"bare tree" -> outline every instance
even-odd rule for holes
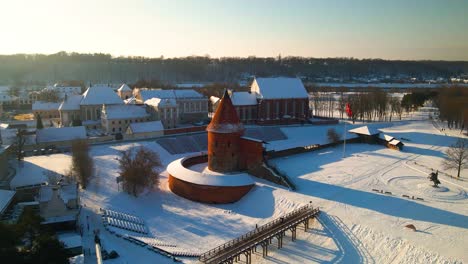
[[[328,140],[330,143],[337,143],[340,139],[340,134],[338,134],[334,128],[330,128],[327,130],[327,134]]]
[[[70,170],[71,176],[75,178],[80,184],[83,189],[86,188],[93,173],[94,165],[93,161],[89,154],[89,146],[87,140],[76,140],[72,142],[72,164]]]
[[[159,173],[155,169],[156,167],[161,166],[159,155],[151,150],[141,147],[134,153],[133,149],[122,151],[122,155],[119,159],[120,175],[123,182],[123,189],[127,192],[135,196],[136,196],[145,188],[153,185],[158,181]]]
[[[446,152],[446,157],[443,163],[445,169],[456,169],[457,171],[457,178],[461,177],[460,176],[460,173],[462,169],[467,167],[468,157],[468,140],[460,138],[461,139],[458,139],[456,143],[451,146]]]
[[[21,128],[19,128],[16,134],[17,140],[16,144],[17,158],[18,161],[22,160],[24,157],[23,149],[25,144],[26,140],[27,131]]]

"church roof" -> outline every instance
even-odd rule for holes
[[[265,99],[280,99],[303,98],[308,98],[308,94],[302,82],[299,78],[277,77],[273,78],[256,78],[253,82],[251,88],[251,92],[257,94],[258,98]]]
[[[243,126],[241,122],[233,105],[227,90],[226,90],[222,98],[210,123],[207,128],[207,131],[211,132],[224,133],[234,133],[243,131]]]
[[[91,105],[114,104],[123,104],[123,101],[121,99],[109,86],[100,85],[98,86],[92,86],[87,89],[83,95],[83,99],[82,99],[80,104],[83,105]]]

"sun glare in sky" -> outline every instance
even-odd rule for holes
[[[234,56],[273,56],[282,55],[322,57],[347,57],[397,59],[468,60],[468,1],[427,1],[419,0],[409,1],[333,0],[329,1],[299,0],[284,1],[250,0],[225,1],[205,0],[134,0],[1,0],[2,13],[0,17],[1,31],[0,54],[29,53],[55,53],[59,51],[76,52],[98,52],[109,53],[115,56],[126,55],[157,57],[176,57],[207,54],[213,57]]]

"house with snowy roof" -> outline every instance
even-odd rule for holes
[[[126,100],[132,97],[133,93],[133,91],[127,84],[123,84],[117,89],[117,93],[119,97],[123,100]]]
[[[150,115],[144,106],[127,104],[122,104],[118,105],[102,105],[101,122],[101,127],[104,132],[108,134],[124,133],[129,125],[129,124],[134,123],[145,122],[150,121]]]
[[[380,144],[392,149],[399,150],[403,148],[404,144],[392,136],[384,134],[379,130],[375,128],[367,126],[362,126],[349,130],[348,132],[355,134],[358,136],[360,142],[364,143],[375,144]]]
[[[168,99],[152,98],[144,102],[147,107],[149,113],[151,114],[152,120],[160,120],[166,129],[174,128],[178,125],[179,115],[177,104],[175,99],[167,98]]]
[[[78,139],[86,139],[87,137],[86,130],[84,126],[78,126],[74,127],[67,127],[55,128],[55,127],[40,129],[36,130],[36,144],[40,144],[43,143],[47,144],[52,143],[67,142],[72,141]]]
[[[164,134],[164,127],[162,121],[148,121],[150,122],[130,123],[127,129],[126,134],[133,138],[149,138],[163,136]]]
[[[302,82],[299,78],[277,77],[273,78],[255,78],[251,86],[251,94],[255,94],[258,102],[258,123],[278,123],[294,121],[304,121],[310,117],[309,104],[309,99],[308,94]]]
[[[53,102],[49,102],[37,101],[32,104],[32,111],[36,119],[38,115],[40,115],[42,119],[59,119],[60,117],[59,111],[60,103]]]
[[[155,98],[164,100],[165,99],[169,99],[174,100],[177,108],[176,115],[177,120],[176,124],[179,123],[188,123],[197,122],[208,119],[208,100],[206,97],[192,89],[174,90],[148,89],[140,88],[142,89],[136,89],[134,93],[138,103],[145,103],[149,100]],[[148,106],[154,108],[154,104]],[[159,108],[153,110],[157,111]]]
[[[81,87],[79,86],[70,86],[62,85],[57,83],[52,86],[49,86],[43,89],[44,90],[50,90],[56,92],[57,96],[62,99],[67,95],[67,96],[72,95],[76,95],[81,94]]]
[[[74,120],[81,120],[81,113],[80,104],[83,97],[82,95],[65,95],[64,99],[61,103],[59,107],[60,121],[61,126],[71,126],[74,124],[72,124]]]
[[[12,202],[14,199],[16,192],[17,191],[6,190],[0,189],[0,220],[5,213],[11,206]]]
[[[45,220],[41,224],[60,225],[69,225],[74,227],[76,222],[79,211],[79,198],[78,185],[75,183],[70,183],[66,184],[60,184],[44,185],[40,187],[38,195],[36,199],[39,204],[40,216]]]

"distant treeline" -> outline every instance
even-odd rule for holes
[[[257,57],[239,57],[211,58],[207,56],[196,56],[177,58],[113,57],[109,54],[85,54],[60,52],[52,55],[34,54],[0,55],[0,83],[7,84],[22,82],[36,83],[40,84],[66,80],[79,80],[96,83],[110,82],[115,83],[121,82],[134,83],[138,80],[158,80],[165,83],[200,82],[226,82],[230,83],[254,76],[301,76],[304,80],[326,77],[345,79],[373,76],[409,76],[422,79],[441,77],[446,78],[468,72],[468,62],[462,61],[411,61],[368,59],[340,58],[274,57],[263,58]]]

